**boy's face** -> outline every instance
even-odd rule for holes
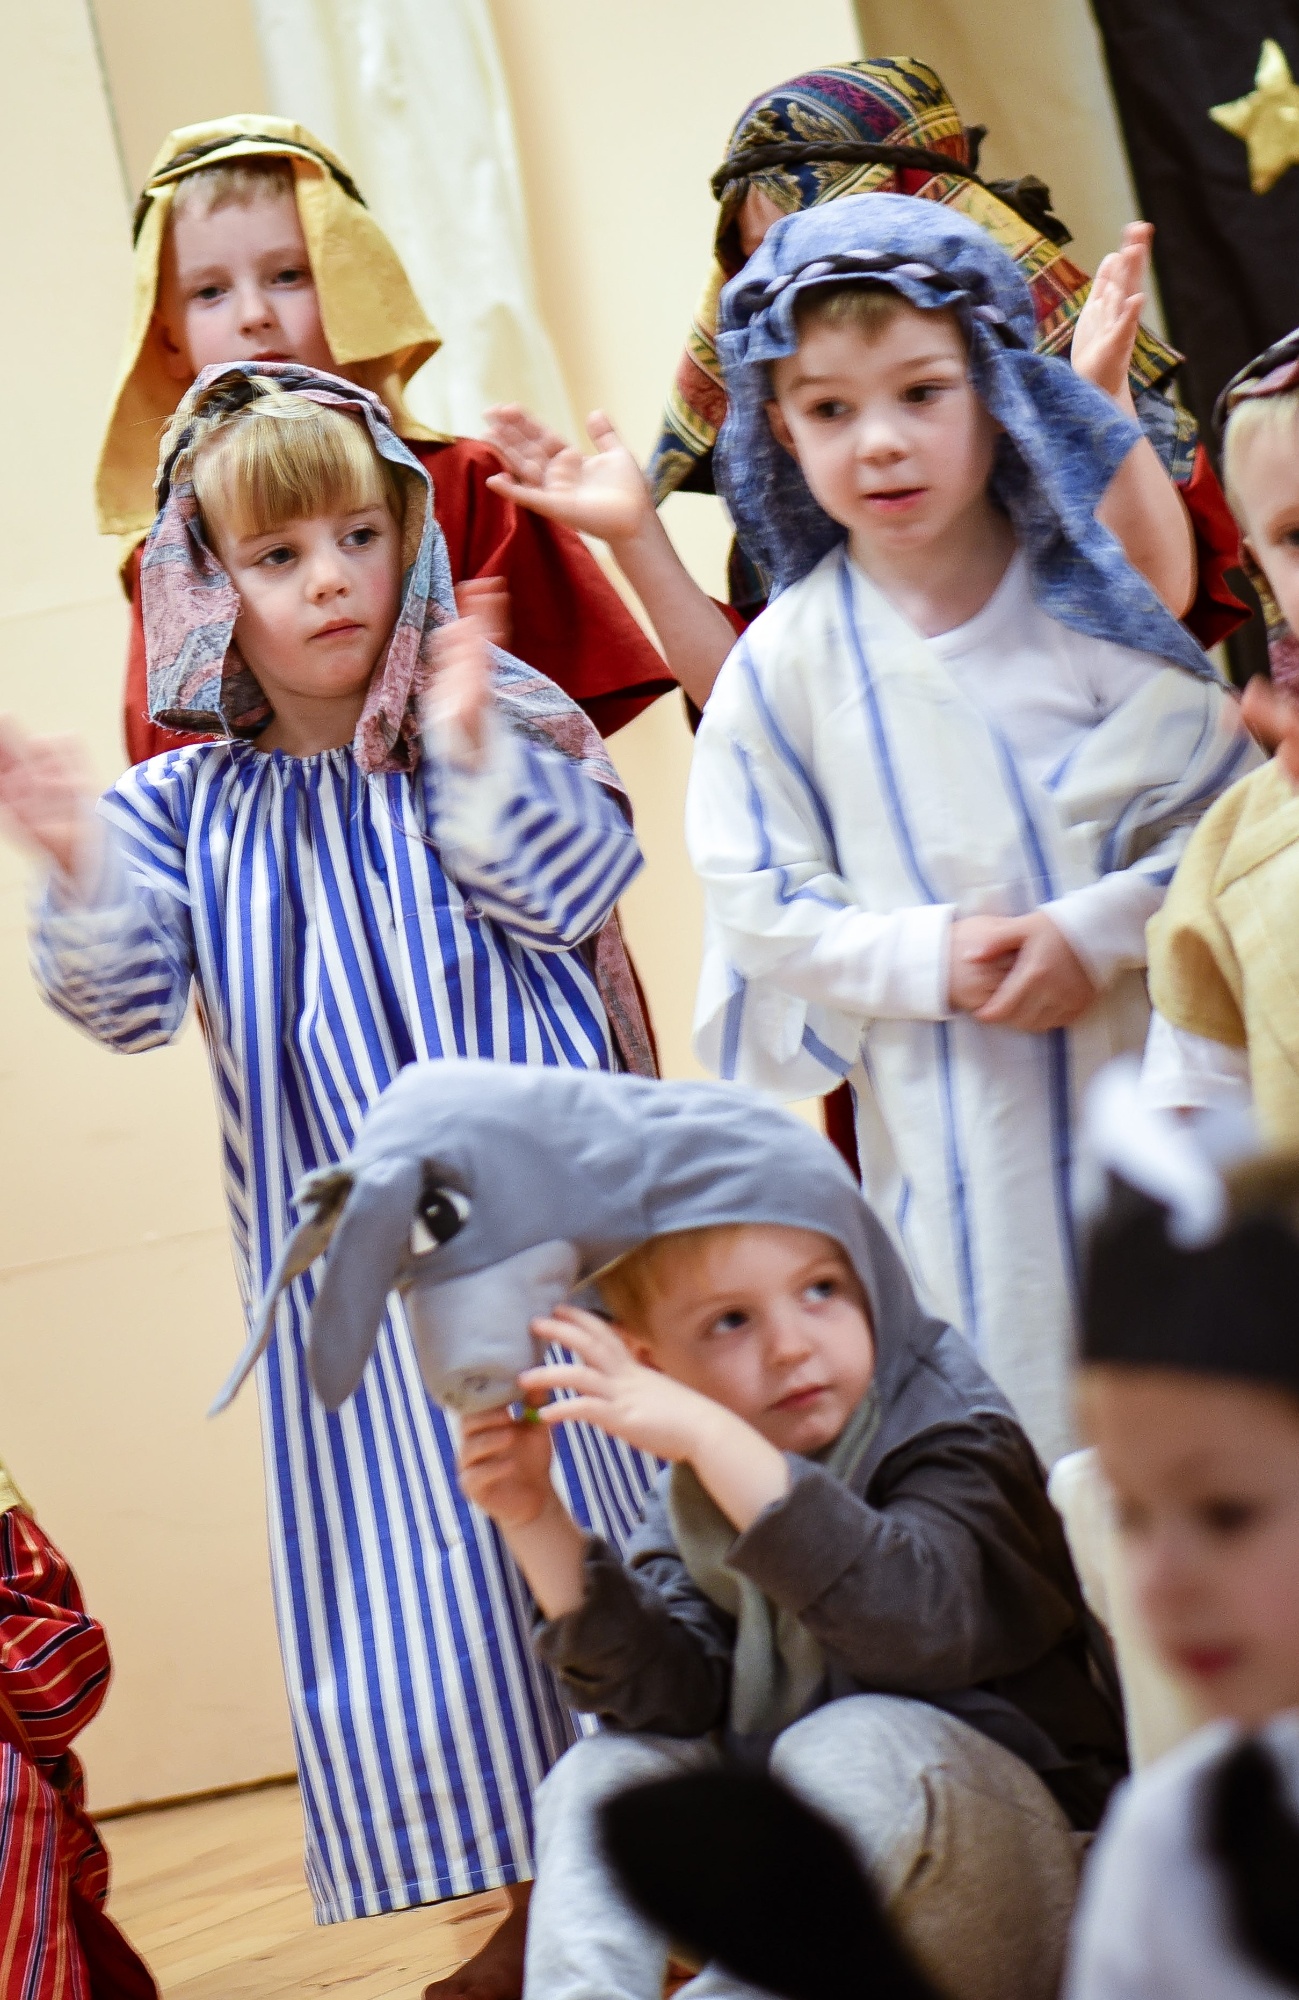
[[[169,374],[187,386],[208,365],[254,360],[291,361],[337,373],[322,324],[317,293],[295,199],[288,191],[276,190],[247,201],[229,201],[210,209],[184,207],[170,218],[163,247],[155,327]]]
[[[987,507],[986,491],[993,464],[997,428],[968,379],[966,353],[959,326],[951,314],[903,307],[872,337],[851,326],[812,321],[796,353],[771,365],[775,400],[766,407],[775,436],[796,457],[815,500],[849,532],[850,551],[859,558],[920,550],[940,540],[970,509]]]
[[[1206,1716],[1231,1717],[1249,1726],[1299,1702],[1299,1404],[1279,1392],[1175,1371],[1107,1366],[1088,1369],[1082,1387],[1083,1416],[1116,1499],[1119,1525],[1139,1608],[1157,1649],[1172,1672],[1188,1686]]]
[[[1242,526],[1247,545],[1265,576],[1284,617],[1294,630],[1299,631],[1299,423],[1258,429],[1242,444],[1234,469],[1234,496],[1244,515]]]
[[[217,553],[239,593],[241,608],[234,627],[234,642],[274,708],[283,697],[345,703],[363,695],[394,627],[400,603],[402,569],[400,532],[387,507],[381,503],[350,513],[330,514],[288,524],[272,531],[236,537],[215,533]]]
[[[832,1443],[867,1390],[874,1370],[875,1344],[859,1284],[838,1245],[815,1232],[776,1226],[754,1226],[718,1237],[683,1259],[678,1278],[669,1273],[629,1344],[638,1360],[691,1387],[740,1415],[780,1450],[808,1455]]]

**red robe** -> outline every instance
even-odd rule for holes
[[[21,1507],[0,1513],[0,1997],[27,2000],[157,2000],[157,1989],[145,1966],[104,1912],[109,1876],[108,1855],[85,1809],[81,1766],[68,1746],[103,1704],[111,1668],[103,1627],[86,1613],[77,1582],[65,1560]]]
[[[504,578],[510,592],[513,627],[510,650],[554,681],[583,708],[602,735],[607,737],[676,685],[656,650],[578,535],[520,507],[488,488],[486,479],[504,467],[489,445],[467,437],[443,444],[412,443],[411,448],[431,474],[436,514],[447,543],[453,582],[492,576]],[[125,743],[132,764],[199,738],[162,729],[148,719],[146,667],[137,550],[125,573],[133,605],[125,691]]]

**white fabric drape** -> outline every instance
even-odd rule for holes
[[[432,428],[478,434],[484,407],[498,400],[521,400],[571,434],[572,420],[563,381],[536,305],[511,111],[486,0],[252,0],[274,111],[305,123],[345,157],[375,217],[392,238],[445,347],[415,379],[407,396],[412,411]]]

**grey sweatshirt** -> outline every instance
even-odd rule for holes
[[[959,1335],[919,1320],[893,1348],[883,1347],[876,1378],[884,1408],[879,1430],[849,1487],[812,1462],[791,1456],[792,1489],[735,1539],[727,1562],[805,1624],[827,1654],[826,1700],[866,1691],[923,1699],[959,1717],[1016,1753],[1039,1773],[1078,1829],[1093,1829],[1127,1763],[1120,1704],[1108,1644],[1084,1605],[1064,1536],[1033,1449]],[[573,1705],[626,1730],[695,1737],[726,1726],[734,1624],[694,1583],[673,1540],[661,1481],[627,1553],[625,1566],[597,1539],[587,1545],[585,1601],[574,1613],[537,1627],[537,1651],[557,1672]]]

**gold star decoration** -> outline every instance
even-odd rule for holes
[[[1212,107],[1208,115],[1219,125],[1243,141],[1247,149],[1251,184],[1254,194],[1265,194],[1288,168],[1299,163],[1299,86],[1295,82],[1284,52],[1275,40],[1267,39],[1262,42],[1253,91],[1238,99]]]

